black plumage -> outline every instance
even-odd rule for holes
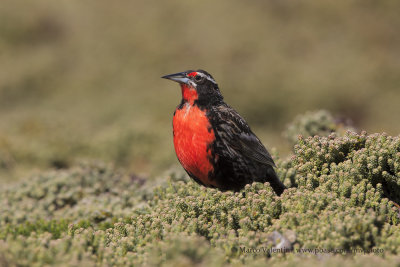
[[[221,103],[211,107],[208,111],[207,115],[213,128],[216,138],[211,147],[213,155],[214,172],[213,177],[223,190],[240,190],[247,184],[254,182],[269,182],[274,191],[279,195],[284,191],[285,187],[276,174],[273,168],[275,164],[270,154],[245,121],[235,110],[225,103]]]

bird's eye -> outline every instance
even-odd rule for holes
[[[201,81],[202,80],[202,76],[198,75],[197,75],[193,78],[197,81]]]

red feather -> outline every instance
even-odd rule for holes
[[[176,110],[173,120],[174,138],[174,144],[176,153],[178,158],[185,170],[186,170],[202,182],[203,184],[216,186],[215,181],[209,179],[209,174],[214,171],[213,165],[210,160],[212,157],[209,145],[213,143],[215,139],[214,131],[213,131],[204,111],[192,104],[197,97],[196,91],[183,85],[182,88],[182,94],[189,102],[180,109]]]

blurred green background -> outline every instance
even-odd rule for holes
[[[261,1],[176,1],[110,1],[46,0],[24,1],[2,0],[0,11],[0,182],[5,183],[46,169],[68,167],[80,161],[96,159],[113,163],[131,172],[150,177],[178,163],[173,150],[171,123],[173,110],[180,101],[180,90],[177,84],[160,79],[162,75],[190,69],[202,68],[210,72],[218,82],[226,101],[241,113],[268,148],[276,148],[277,154],[286,155],[291,149],[282,134],[287,124],[298,114],[308,110],[327,109],[337,116],[351,119],[356,128],[397,135],[400,130],[398,119],[400,112],[400,1],[291,1],[287,0]]]

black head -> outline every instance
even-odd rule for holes
[[[192,102],[200,106],[205,106],[217,104],[223,101],[223,98],[220,92],[219,88],[217,84],[211,75],[207,72],[203,70],[198,70],[196,71],[190,70],[182,72],[168,75],[161,77],[163,78],[178,82],[181,86],[182,90],[182,97],[183,101],[187,101]]]

